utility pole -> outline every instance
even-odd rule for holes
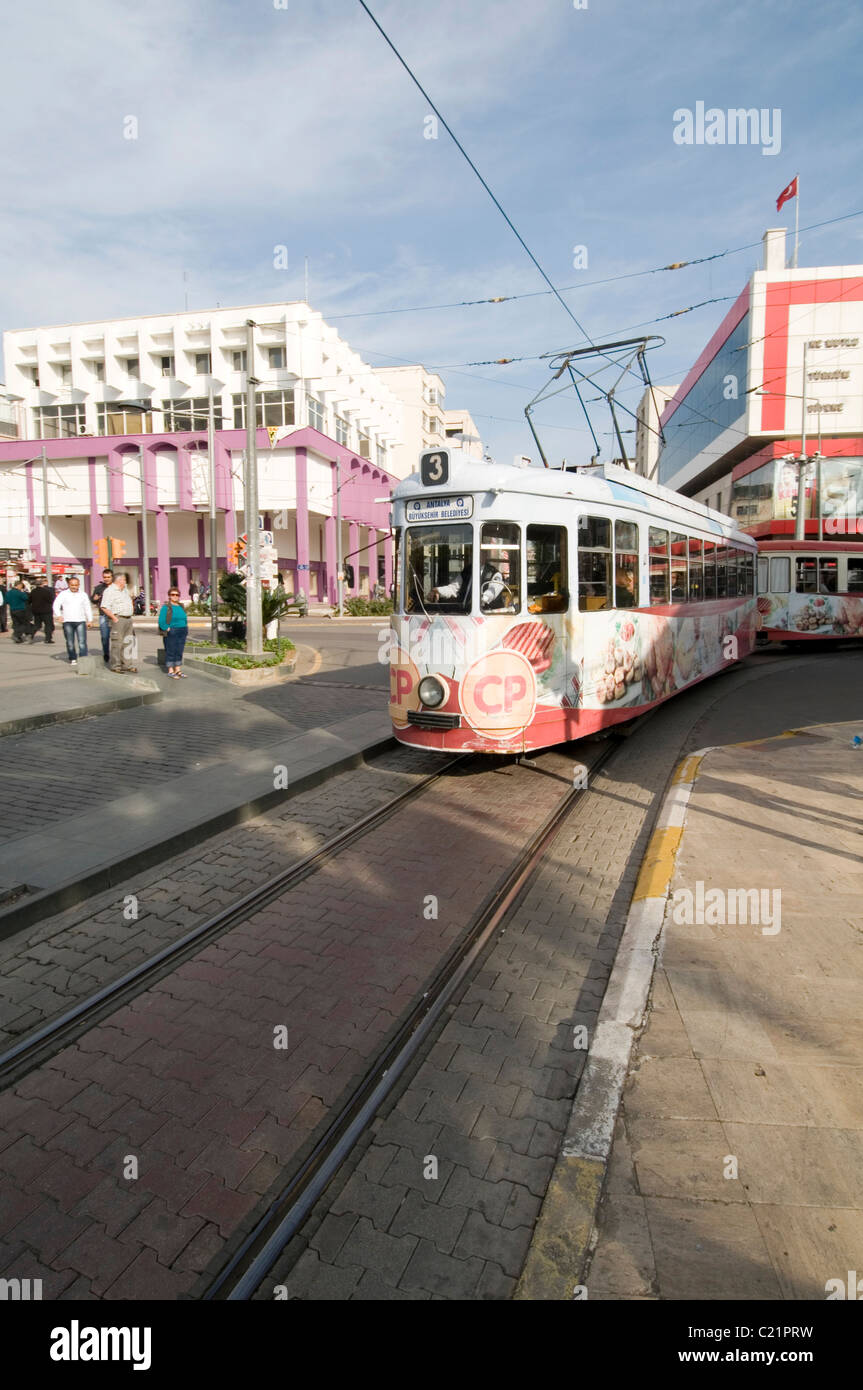
[[[247,375],[246,418],[247,436],[245,489],[247,524],[247,558],[250,572],[246,584],[246,651],[255,657],[263,655],[263,640],[260,563],[260,539],[258,521],[258,471],[256,429],[256,400],[255,389],[257,381],[253,374],[254,358],[254,321],[247,319]]]
[[[146,488],[145,453],[142,445],[140,452],[141,519],[142,537],[142,558],[145,616],[149,618],[151,601],[148,538],[148,518]]]
[[[43,516],[45,537],[44,544],[46,571],[46,581],[49,588],[53,587],[52,560],[51,551],[50,522],[48,494],[47,457],[46,446],[42,445],[41,452],[43,503]]]
[[[343,578],[342,547],[341,512],[341,481],[340,474],[341,470],[340,461],[336,462],[336,478],[337,482],[336,495],[337,516],[336,525],[337,559],[337,582],[338,616],[343,617]]]
[[[208,420],[207,431],[208,453],[209,499],[210,592],[211,614],[211,641],[213,646],[218,646],[218,570],[215,460],[215,415],[212,376],[208,383]]]
[[[801,449],[798,464],[797,509],[795,531],[795,540],[805,540],[805,477],[808,460],[806,456],[807,410],[807,355],[808,343],[804,342],[803,352]]]

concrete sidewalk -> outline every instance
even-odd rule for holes
[[[68,663],[62,629],[55,630],[54,646],[47,647],[40,632],[33,643],[14,644],[9,634],[0,634],[0,736],[19,733],[51,724],[86,718],[157,701],[161,695],[149,672],[142,672],[137,676],[117,676],[106,671],[104,680],[80,675]],[[99,633],[91,629],[88,633],[89,651],[101,657]]]
[[[863,935],[861,848],[863,749],[852,748],[852,736],[863,733],[860,723],[816,725],[787,736],[712,750],[702,759],[691,793],[670,884],[645,1030],[633,1049],[594,1238],[595,1248],[582,1277],[589,1299],[824,1299],[863,1264]],[[747,924],[732,921],[732,889],[749,890]]]

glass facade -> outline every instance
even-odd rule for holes
[[[731,514],[742,528],[749,528],[775,520],[792,520],[796,518],[798,486],[798,464],[784,461],[781,457],[770,460],[750,473],[734,481],[732,485]],[[854,521],[863,516],[863,458],[825,457],[821,462],[821,513],[827,534],[844,532],[845,521]],[[805,491],[807,520],[818,520],[818,467],[813,463],[808,466]]]
[[[745,411],[746,367],[750,316],[748,311],[693,386],[664,427],[666,444],[660,451],[658,463],[658,481],[666,485],[702,451],[708,449],[715,439],[742,417]],[[741,424],[741,440],[746,436]]]

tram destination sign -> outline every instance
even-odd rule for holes
[[[406,509],[406,519],[408,523],[425,522],[457,521],[470,519],[473,512],[473,496],[468,496],[443,497],[415,499],[408,503]]]

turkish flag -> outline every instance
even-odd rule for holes
[[[798,175],[792,180],[780,194],[776,202],[777,211],[780,211],[785,202],[797,196],[798,192]]]

